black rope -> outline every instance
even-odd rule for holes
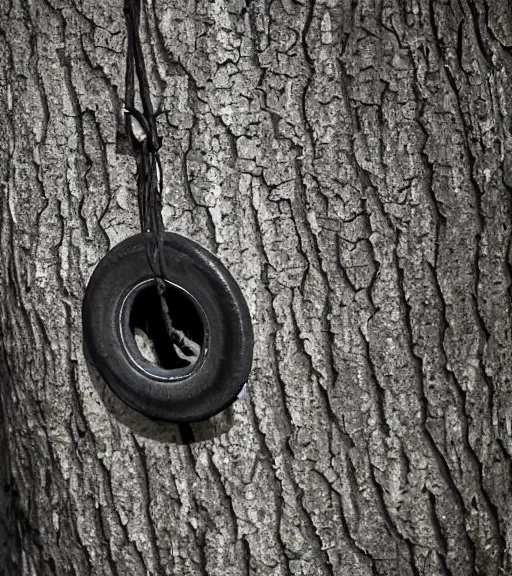
[[[138,158],[137,180],[139,213],[142,232],[150,232],[161,242],[164,228],[161,215],[162,203],[162,168],[159,157],[159,150],[161,146],[161,139],[158,135],[156,120],[161,111],[155,113],[151,99],[149,86],[139,33],[141,0],[126,0],[125,11],[128,44],[127,49],[126,84],[125,109],[127,113],[125,117],[126,131],[131,141]],[[132,117],[136,119],[145,133],[145,140],[138,141],[133,132]],[[143,113],[135,109],[135,72],[138,81]],[[159,269],[157,275],[161,275]]]
[[[165,294],[166,290],[165,277],[165,262],[163,256],[163,245],[164,227],[161,213],[162,209],[162,188],[163,176],[159,153],[161,142],[157,129],[157,117],[166,111],[159,109],[156,113],[152,104],[149,85],[139,33],[141,6],[141,0],[125,0],[125,15],[127,30],[127,55],[125,87],[125,127],[137,157],[137,183],[139,212],[141,231],[146,233],[147,243],[146,250],[150,266],[155,278],[160,300],[163,318],[169,335],[173,342],[179,346],[183,346],[183,337],[172,325]],[[145,137],[141,142],[133,134],[132,117],[136,119],[145,133]],[[142,113],[135,108],[135,74],[138,81],[140,97],[143,109]]]

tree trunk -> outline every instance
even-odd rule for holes
[[[121,405],[83,357],[80,305],[88,278],[107,249],[138,230],[134,158],[123,128],[126,35],[122,0],[6,0],[1,4],[0,69],[1,174],[0,241],[1,459],[0,542],[5,576],[197,576],[288,575],[335,576],[495,576],[512,573],[511,406],[512,380],[511,294],[512,148],[512,7],[502,0],[214,1],[144,0],[141,30],[154,101],[169,111],[159,118],[164,176],[165,227],[196,240],[217,254],[238,280],[250,306],[255,332],[255,360],[246,395],[219,418],[188,428],[149,422]]]

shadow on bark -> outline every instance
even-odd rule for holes
[[[7,452],[6,437],[4,423],[0,421],[0,455],[4,455],[0,460],[0,576],[7,575],[7,563],[9,554],[8,545],[8,540],[7,511],[9,506],[7,488],[8,484],[8,480],[7,476],[9,468],[6,456]]]
[[[18,518],[17,511],[18,493],[13,485],[10,471],[9,454],[7,439],[6,419],[0,405],[0,576],[10,576],[19,572],[21,559],[20,558],[21,547],[16,528],[15,518]]]
[[[137,412],[126,404],[114,394],[105,382],[91,361],[87,352],[84,348],[84,354],[89,374],[93,385],[109,413],[113,415],[118,422],[130,428],[132,432],[141,436],[164,443],[185,444],[190,444],[212,439],[228,432],[234,424],[233,405],[219,414],[204,421],[190,424],[177,424],[153,420]]]

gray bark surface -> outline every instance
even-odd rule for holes
[[[225,414],[189,430],[148,422],[118,404],[83,357],[80,306],[88,277],[108,248],[138,230],[134,159],[122,130],[126,36],[121,0],[4,0],[0,7],[0,181],[0,362],[2,425],[0,432],[0,547],[6,576],[248,576],[496,576],[512,573],[512,412],[511,263],[512,117],[512,7],[501,0],[251,0],[152,0],[145,3],[142,33],[154,101],[170,111],[160,118],[166,228],[193,238],[217,254],[239,282],[249,304],[255,328],[255,360],[247,394]]]

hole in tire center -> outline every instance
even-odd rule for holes
[[[139,351],[144,358],[163,369],[174,369],[192,366],[197,362],[202,349],[204,338],[204,328],[199,312],[190,298],[182,291],[168,284],[164,295],[172,325],[179,337],[179,344],[172,340],[168,332],[158,290],[155,284],[150,284],[139,292],[135,297],[130,313],[129,326]]]

